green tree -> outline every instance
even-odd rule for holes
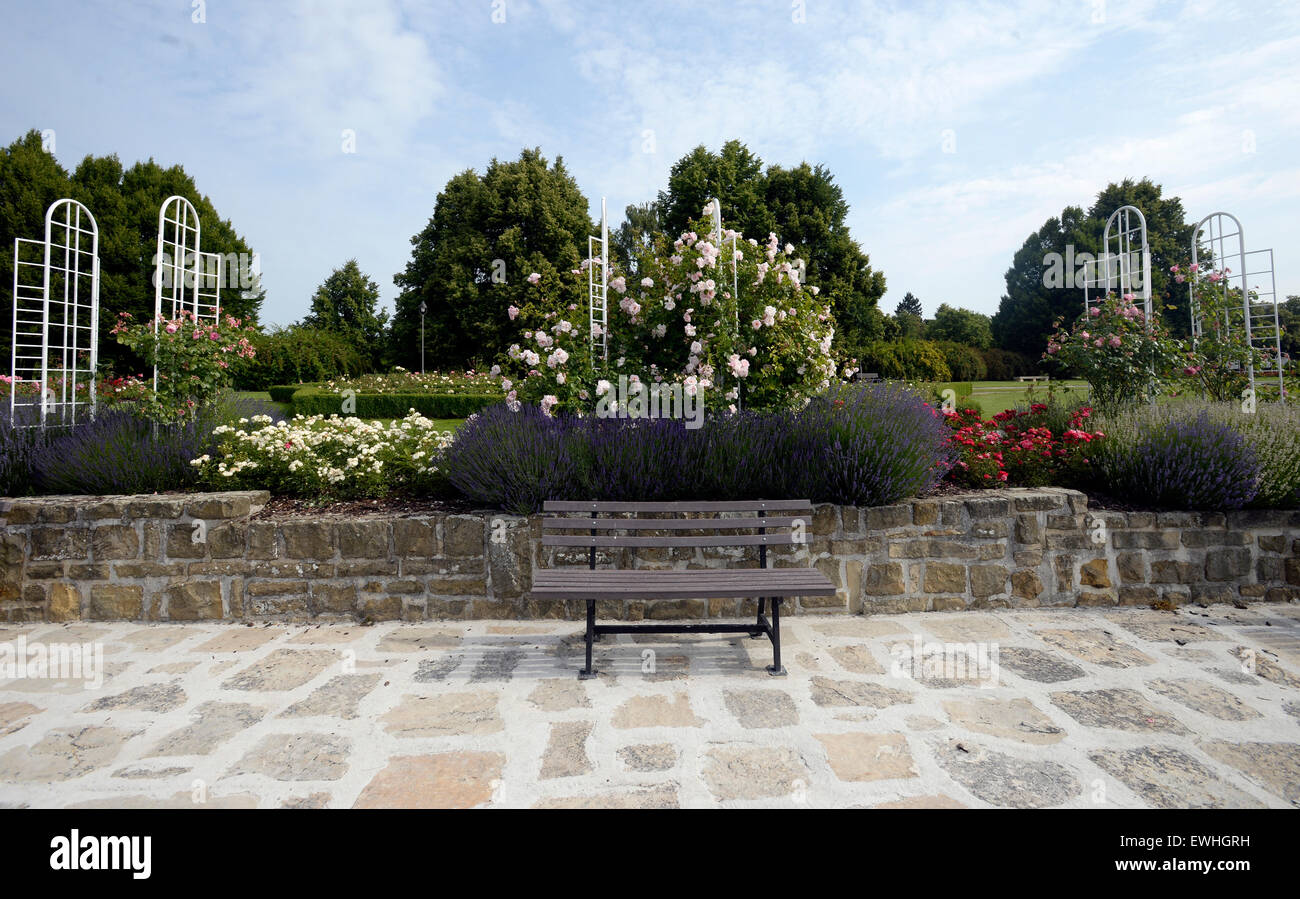
[[[334,270],[318,288],[312,298],[310,312],[302,322],[307,327],[332,331],[343,336],[357,348],[360,354],[373,369],[379,368],[385,348],[388,313],[378,310],[379,294],[378,285],[361,271],[355,259],[350,259],[341,267]]]
[[[645,203],[628,205],[625,210],[625,220],[610,235],[611,255],[614,261],[625,270],[635,274],[637,257],[653,249],[655,236],[662,232],[660,225],[657,204],[653,202]]]
[[[44,232],[44,215],[51,202],[68,196],[85,204],[98,224],[101,281],[100,364],[139,373],[143,364],[129,349],[105,338],[121,311],[129,312],[139,320],[151,318],[154,311],[154,258],[157,248],[159,206],[171,195],[183,195],[194,205],[201,224],[201,250],[221,254],[231,270],[220,291],[223,311],[247,321],[255,321],[264,293],[244,289],[237,264],[251,260],[253,250],[228,221],[220,217],[210,200],[199,192],[192,178],[179,165],[165,168],[150,160],[124,169],[116,155],[86,157],[69,175],[43,147],[39,132],[32,130],[0,152],[0,281],[12,286],[13,238],[42,239]],[[12,322],[12,297],[8,287],[0,290],[0,322]],[[12,332],[7,323],[0,327],[0,347],[7,358]]]
[[[805,162],[789,169],[774,165],[763,168],[763,161],[738,140],[731,140],[717,154],[700,145],[673,165],[666,190],[660,191],[655,205],[660,229],[666,236],[675,237],[700,215],[711,197],[721,201],[724,226],[761,241],[775,232],[783,243],[792,244],[806,264],[806,283],[816,285],[830,304],[838,326],[837,355],[844,357],[880,336],[880,317],[873,314],[885,289],[885,275],[871,268],[869,257],[852,237],[846,223],[849,207],[828,169]]]
[[[919,319],[923,318],[923,311],[921,303],[911,292],[907,292],[895,309],[895,314],[900,314],[907,313]]]
[[[1180,198],[1162,196],[1162,188],[1149,180],[1126,180],[1106,186],[1086,213],[1078,206],[1069,206],[1026,239],[1005,275],[1007,290],[991,323],[996,345],[1037,358],[1042,353],[1055,320],[1071,321],[1083,310],[1084,294],[1081,277],[1081,256],[1086,253],[1094,257],[1100,253],[1105,223],[1114,211],[1124,205],[1134,205],[1142,211],[1147,222],[1151,264],[1153,306],[1176,336],[1189,333],[1186,287],[1175,283],[1169,272],[1170,265],[1188,266],[1192,225],[1187,225]]]
[[[586,297],[572,278],[560,278],[561,272],[577,268],[586,254],[587,237],[594,232],[586,200],[560,157],[550,166],[539,149],[525,149],[518,160],[506,162],[493,159],[482,176],[470,169],[453,177],[436,198],[434,212],[425,228],[412,238],[413,252],[404,271],[394,278],[399,289],[391,334],[391,360],[410,368],[418,367],[420,352],[420,303],[426,303],[426,364],[431,368],[484,364],[505,350],[511,334],[508,309],[525,305],[531,273],[539,274],[544,287],[563,292],[567,304],[586,304]]]
[[[980,349],[986,349],[992,346],[992,334],[989,316],[943,303],[939,307],[932,322],[927,323],[925,332],[928,339],[939,341],[949,341]]]

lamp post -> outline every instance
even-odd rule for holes
[[[421,374],[425,374],[424,334],[425,315],[427,311],[427,304],[423,301],[419,305],[419,310],[421,318],[421,367],[420,365]]]

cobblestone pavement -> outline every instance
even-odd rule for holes
[[[1300,603],[1167,611],[1066,610],[929,613],[874,617],[798,617],[784,621],[787,679],[769,677],[770,644],[745,637],[607,637],[598,647],[599,678],[582,682],[579,622],[462,622],[344,626],[91,623],[0,627],[0,665],[6,646],[91,643],[102,647],[103,685],[34,677],[0,680],[0,806],[63,807],[683,806],[868,807],[1284,807],[1300,805]]]

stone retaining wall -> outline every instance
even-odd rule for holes
[[[491,513],[254,519],[269,498],[264,491],[180,496],[62,497],[0,500],[0,620],[291,620],[582,617],[582,604],[529,599],[532,568],[586,562],[586,550],[553,550],[540,547],[540,519]],[[1167,513],[1087,511],[1087,498],[1076,490],[1011,489],[915,500],[877,509],[818,505],[806,546],[770,550],[775,566],[814,564],[840,588],[836,596],[796,600],[798,612],[847,613],[1001,607],[1100,605],[1300,599],[1300,512]],[[601,550],[600,563],[642,568],[716,568],[758,565],[755,548]],[[731,617],[753,609],[752,600],[602,601],[602,618]]]

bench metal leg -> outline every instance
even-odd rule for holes
[[[773,676],[786,676],[788,671],[782,666],[781,657],[780,634],[780,606],[782,601],[782,597],[772,597],[772,606],[771,638],[773,647],[773,664],[767,667],[768,673]]]
[[[765,607],[765,598],[761,597],[758,600],[756,622],[756,626],[761,629],[766,629],[766,623],[764,619]],[[764,635],[763,630],[749,634],[751,639],[756,639]]]
[[[579,673],[579,679],[589,679],[596,676],[593,666],[593,641],[595,637],[595,600],[588,600],[586,610],[585,657],[585,666]]]

